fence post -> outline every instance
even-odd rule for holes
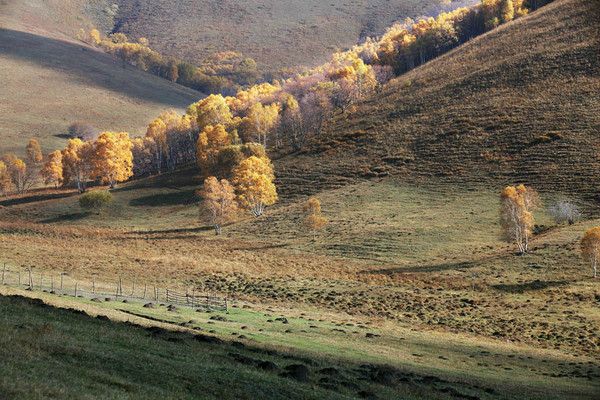
[[[2,275],[2,283],[4,286],[5,280],[6,264],[7,263],[4,263],[4,265]]]
[[[62,292],[63,288],[63,282],[64,272],[61,272],[60,275],[60,289]]]
[[[78,284],[79,283],[75,282],[75,290],[74,294],[76,298],[77,296],[77,290]]]
[[[33,290],[33,284],[32,275],[31,266],[28,270],[29,276],[29,289],[27,290]]]
[[[119,277],[118,290],[119,294],[123,295],[122,294],[122,279],[123,278]]]

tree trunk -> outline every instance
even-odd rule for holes
[[[221,236],[222,229],[220,225],[219,224],[215,224],[214,227],[215,231],[215,235],[219,236],[220,234]]]

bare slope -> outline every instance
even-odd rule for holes
[[[66,27],[68,21],[84,21],[82,16],[57,5],[50,6],[44,2],[33,2],[35,12],[27,13],[21,4],[9,2],[0,6],[0,80],[3,84],[0,93],[0,125],[1,151],[9,151],[23,147],[28,137],[39,137],[45,149],[54,149],[62,145],[67,128],[73,121],[85,121],[101,129],[114,129],[141,132],[152,118],[166,108],[183,108],[200,98],[202,94],[122,64],[109,56],[68,38],[68,29],[61,31],[61,27]]]
[[[423,178],[439,176],[460,181],[498,180],[502,183],[521,180],[553,190],[575,191],[584,194],[596,194],[600,168],[598,156],[598,135],[600,131],[600,36],[597,23],[600,17],[600,1],[559,0],[532,14],[489,33],[405,75],[393,82],[380,94],[360,105],[355,113],[338,116],[327,131],[305,155],[289,157],[280,161],[278,170],[282,181],[294,193],[305,193],[307,187],[331,183],[339,184],[357,177],[374,177],[390,173]]]
[[[211,53],[228,50],[241,52],[257,60],[261,66],[270,69],[316,64],[325,61],[335,49],[354,45],[361,37],[382,33],[385,28],[395,21],[410,17],[436,14],[440,9],[441,0],[333,0],[324,2],[317,0],[252,0],[248,1],[182,0],[173,1],[167,0],[119,0],[120,9],[116,21],[116,29],[133,37],[147,36],[153,46],[162,52],[192,61],[200,61]],[[452,7],[458,4],[470,4],[475,0],[452,1]]]

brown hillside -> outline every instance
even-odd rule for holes
[[[289,194],[304,192],[303,186],[337,185],[357,177],[383,176],[389,173],[423,178],[439,176],[458,181],[496,180],[501,182],[525,181],[544,188],[591,195],[599,194],[600,162],[600,36],[599,31],[600,1],[558,0],[534,13],[491,32],[395,80],[380,94],[358,106],[355,113],[338,116],[325,134],[304,155],[287,157],[280,161],[278,170],[282,181],[290,185]]]
[[[213,53],[229,50],[240,52],[255,59],[264,68],[274,70],[284,67],[311,66],[325,61],[335,49],[351,46],[364,36],[380,34],[395,21],[422,15],[435,15],[447,1],[439,0],[358,0],[354,1],[334,0],[324,2],[317,0],[252,0],[248,1],[182,0],[149,0],[145,1],[118,0],[119,10],[114,28],[135,38],[145,36],[156,49],[163,53],[198,62]],[[478,0],[454,0],[447,7],[471,4]]]

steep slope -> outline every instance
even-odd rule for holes
[[[352,1],[334,0],[325,2],[317,0],[252,0],[248,1],[180,0],[175,1],[165,0],[118,0],[119,8],[115,29],[136,38],[143,36],[148,38],[153,46],[163,53],[198,62],[212,53],[229,50],[240,52],[255,59],[263,69],[274,70],[284,67],[307,66],[325,61],[334,50],[354,45],[362,36],[379,34],[396,20],[423,15],[435,15],[441,8],[473,3],[477,0],[455,0],[450,2],[442,0],[356,0]]]
[[[288,157],[278,162],[281,181],[289,186],[289,193],[304,193],[306,186],[322,186],[356,178],[398,174],[417,179],[438,176],[458,182],[494,180],[498,184],[516,181],[529,182],[543,188],[597,196],[600,167],[598,134],[600,130],[600,1],[558,0],[534,13],[497,29],[395,80],[380,94],[358,106],[355,113],[338,116],[323,137],[319,138],[304,155]]]
[[[2,86],[0,93],[0,137],[2,141],[1,151],[11,151],[22,148],[30,136],[40,138],[45,149],[56,149],[63,144],[67,126],[76,121],[83,121],[102,129],[125,130],[135,133],[143,132],[148,122],[165,108],[183,108],[200,98],[202,94],[123,64],[107,55],[68,38],[69,30],[61,31],[61,27],[68,27],[67,22],[73,19],[80,21],[82,16],[76,12],[71,13],[64,7],[51,7],[43,2],[32,2],[54,11],[44,16],[44,8],[40,8],[37,13],[25,14],[22,7],[12,7],[15,3],[9,2],[1,6],[2,16],[0,20],[0,79]]]

